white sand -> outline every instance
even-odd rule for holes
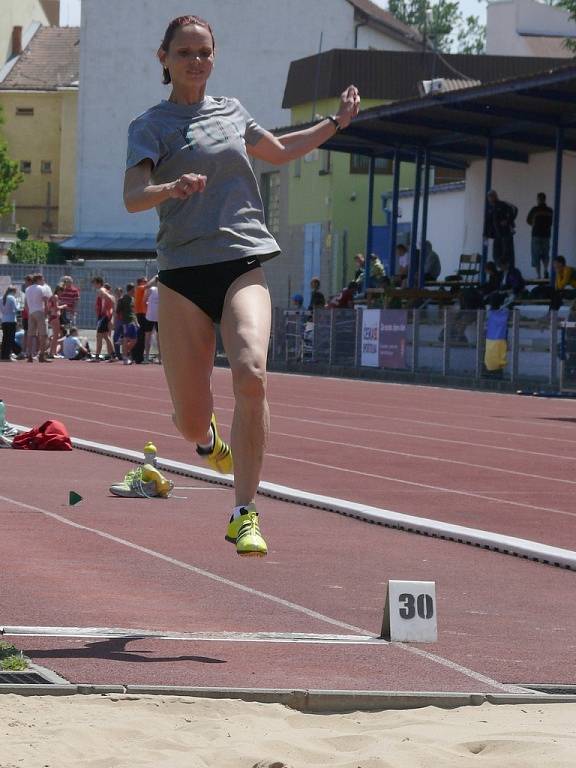
[[[304,768],[323,765],[332,768],[458,768],[477,765],[504,768],[573,768],[576,764],[576,704],[566,704],[466,707],[454,710],[428,709],[340,715],[305,715],[277,705],[172,697],[90,696],[58,697],[23,697],[3,694],[0,698],[0,768],[138,768],[143,765],[158,768]]]

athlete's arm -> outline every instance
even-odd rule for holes
[[[206,186],[207,176],[192,174],[184,174],[174,181],[157,185],[151,183],[151,176],[153,168],[151,160],[145,160],[126,170],[124,186],[124,203],[127,210],[132,213],[148,210],[164,202],[170,198],[181,199],[186,199],[196,192],[202,192]]]
[[[320,146],[333,136],[337,129],[332,121],[328,118],[307,129],[293,132],[277,137],[267,131],[255,145],[247,147],[248,153],[252,156],[275,165],[280,165],[303,156]],[[340,129],[347,128],[351,121],[359,112],[360,98],[357,88],[351,84],[341,95],[340,106],[335,117]]]

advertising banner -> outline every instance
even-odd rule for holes
[[[381,311],[377,309],[365,309],[362,314],[362,333],[361,356],[361,366],[372,367],[379,367],[379,347],[380,317]]]
[[[384,368],[407,369],[406,357],[408,314],[407,310],[380,310],[378,341],[379,353],[379,367]]]

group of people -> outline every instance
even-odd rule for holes
[[[91,361],[96,362],[107,359],[110,363],[121,359],[126,366],[135,363],[151,363],[151,348],[154,335],[156,335],[158,350],[157,362],[161,363],[160,345],[158,337],[158,277],[154,276],[151,280],[141,276],[135,283],[128,283],[124,289],[118,288],[113,291],[111,285],[101,277],[94,277],[91,282],[96,294],[95,308],[96,322],[96,349]],[[106,358],[101,355],[105,345],[107,354]]]
[[[518,209],[514,204],[500,199],[496,190],[488,192],[483,234],[485,241],[492,240],[493,244],[492,258],[499,269],[506,265],[515,266],[515,256],[514,239]],[[535,271],[538,278],[549,279],[549,266],[551,237],[554,215],[553,209],[547,205],[545,192],[538,192],[536,205],[531,208],[527,215],[526,222],[531,228],[531,264]]]
[[[0,301],[0,315],[2,319],[2,340],[0,348],[0,361],[9,362],[15,359],[25,359],[31,363],[37,358],[40,363],[49,362],[59,354],[64,335],[71,334],[72,330],[77,334],[75,327],[80,290],[74,284],[70,276],[64,276],[54,290],[48,285],[41,273],[26,275],[21,291],[14,284],[7,287]],[[23,295],[23,303],[17,299]]]
[[[96,348],[94,354],[87,339],[80,336],[77,325],[80,290],[69,275],[64,276],[52,291],[41,273],[27,275],[20,291],[16,285],[8,286],[0,299],[0,315],[2,322],[2,339],[0,347],[0,361],[9,362],[18,359],[47,363],[58,357],[74,360],[86,359],[95,362],[102,361],[102,349],[105,344],[109,362],[121,360],[126,364],[152,362],[151,350],[154,335],[158,333],[158,295],[157,276],[150,280],[144,277],[138,278],[136,285],[128,283],[126,287],[114,289],[100,277],[93,278],[92,283],[96,293],[95,309],[96,317]],[[159,341],[157,361],[161,362]]]

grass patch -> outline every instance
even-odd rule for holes
[[[28,661],[20,651],[12,644],[4,641],[0,641],[0,669],[7,671],[20,671],[28,669]]]

